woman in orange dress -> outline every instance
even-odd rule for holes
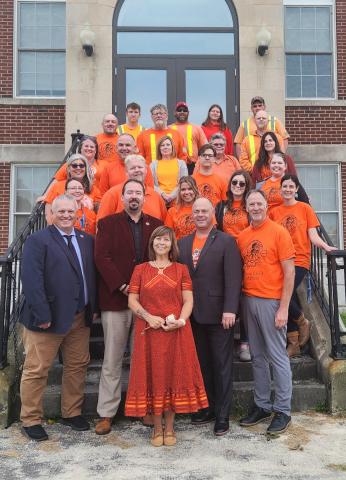
[[[227,193],[227,200],[219,202],[216,206],[215,213],[218,229],[232,236],[237,239],[241,231],[249,226],[248,214],[246,213],[245,202],[246,196],[251,188],[251,179],[250,174],[246,171],[241,169],[236,171],[232,174],[228,184]],[[244,319],[240,315],[240,334],[239,359],[244,362],[251,361],[248,339],[244,323]]]
[[[197,185],[193,177],[189,176],[184,176],[179,180],[178,189],[175,205],[169,208],[165,221],[165,225],[173,229],[177,240],[194,232],[196,228],[192,218],[192,206],[195,200],[199,197],[199,193]]]
[[[85,193],[85,189],[83,184],[81,180],[73,179],[69,179],[66,183],[65,188],[65,192],[70,195],[74,197],[77,203],[78,207],[77,214],[77,219],[74,228],[85,232],[91,235],[96,235],[96,216],[95,212],[83,205],[83,200]]]
[[[176,443],[174,428],[175,413],[191,413],[207,407],[208,402],[199,365],[189,318],[193,307],[192,284],[187,267],[176,262],[178,251],[176,240],[172,229],[162,225],[153,231],[149,243],[149,257],[151,261],[136,266],[132,276],[129,288],[129,306],[136,318],[135,325],[133,354],[125,407],[125,414],[129,416],[142,417],[152,413],[154,424],[151,444],[158,447],[163,445],[170,446]],[[163,417],[165,425],[163,430]]]

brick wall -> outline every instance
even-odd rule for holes
[[[290,106],[285,108],[285,125],[291,137],[290,144],[346,144],[346,107],[324,106]]]
[[[10,199],[10,174],[11,168],[9,164],[2,163],[0,166],[0,189],[1,193],[0,200],[0,254],[3,254],[6,249],[8,245],[9,227],[9,221]]]
[[[336,30],[337,52],[337,61],[338,83],[338,98],[345,100],[346,98],[346,0],[336,0]]]
[[[0,97],[12,97],[13,69],[13,10],[14,0],[1,0],[0,5],[1,12],[0,17]]]
[[[65,106],[48,106],[26,105],[0,105],[0,144],[40,144],[45,143],[60,144],[64,143],[65,117]]]

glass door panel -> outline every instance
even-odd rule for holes
[[[226,74],[225,70],[185,70],[186,90],[186,101],[189,106],[190,114],[189,119],[192,123],[201,124],[206,118],[209,107],[214,103],[219,104],[225,113],[227,111],[226,106]]]

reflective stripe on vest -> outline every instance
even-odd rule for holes
[[[271,131],[275,132],[276,124],[276,117],[274,116],[269,116],[268,120],[268,124],[269,128]]]
[[[247,137],[249,135],[250,131],[250,118],[247,119],[247,120],[242,123],[242,124],[244,131],[244,137]]]
[[[186,131],[187,145],[187,152],[189,157],[192,157],[193,155],[193,137],[192,135],[193,129],[191,124],[188,124],[187,127]],[[177,131],[179,130],[175,124],[171,126],[171,128]]]
[[[248,137],[249,139],[250,157],[251,164],[254,165],[254,164],[256,160],[256,155],[255,142],[255,138],[253,135],[249,135]]]
[[[150,136],[150,141],[151,157],[151,161],[153,161],[157,159],[156,154],[156,135],[153,133],[151,133]],[[171,133],[167,133],[167,137],[168,135],[172,140],[172,135]]]
[[[119,135],[121,135],[125,133],[122,125],[119,125],[117,130]]]

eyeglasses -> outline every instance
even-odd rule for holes
[[[235,186],[240,185],[238,186],[242,188],[245,187],[246,183],[244,181],[232,180],[231,183],[234,187]]]
[[[86,166],[82,163],[71,163],[71,167],[75,169],[84,169],[85,167]]]
[[[201,157],[206,158],[210,158],[214,157],[214,154],[202,154]]]
[[[211,144],[215,147],[224,147],[225,145],[225,143],[213,143]]]
[[[165,116],[166,114],[167,113],[163,111],[161,112],[154,112],[153,111],[152,116]]]
[[[84,188],[82,187],[68,187],[67,190],[72,191],[80,191],[84,192]]]

